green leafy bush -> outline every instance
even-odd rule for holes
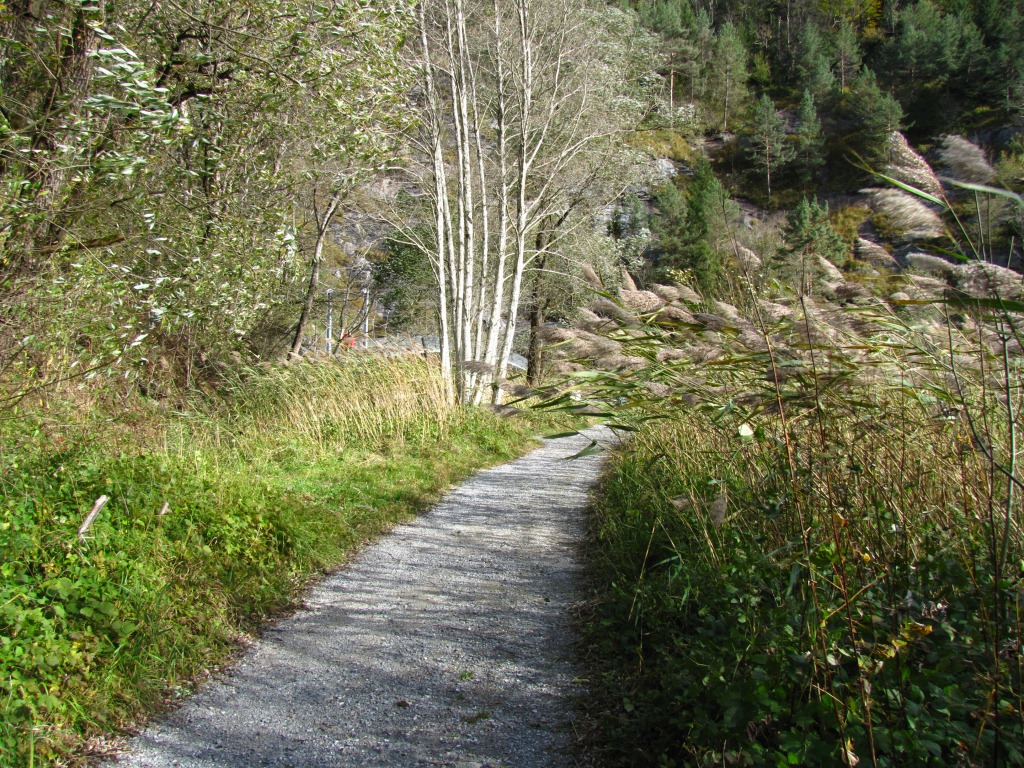
[[[8,423],[0,465],[0,765],[23,766],[82,759],[109,734],[137,722],[169,698],[180,697],[228,659],[263,622],[291,606],[300,588],[325,570],[338,566],[357,546],[415,512],[455,480],[482,465],[509,457],[526,445],[533,422],[453,406],[430,394],[441,390],[439,373],[422,358],[396,359],[354,355],[337,362],[253,369],[237,382],[230,397],[209,403],[205,410],[134,419],[130,425],[88,420],[81,431],[55,428],[39,416]],[[77,533],[86,513],[101,494],[111,498],[81,542]],[[108,432],[97,442],[98,425]]]

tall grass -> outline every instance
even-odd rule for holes
[[[236,420],[258,433],[284,423],[294,431],[323,446],[372,443],[403,438],[412,434],[446,429],[456,412],[445,393],[439,370],[427,360],[414,354],[383,358],[378,354],[352,351],[330,361],[245,369],[237,373],[238,381],[228,389]]]
[[[136,407],[130,414],[80,413],[74,424],[59,424],[41,413],[2,423],[6,432],[0,459],[0,766],[72,765],[109,752],[109,738],[213,674],[266,619],[289,607],[308,579],[343,562],[361,543],[414,513],[458,479],[482,465],[508,458],[526,446],[535,424],[450,405],[439,397],[439,376],[427,360],[353,356],[334,362],[248,369],[202,407],[167,413]],[[86,513],[100,494],[111,498],[83,540],[76,535]]]
[[[1007,766],[1024,764],[1024,670],[1021,653],[1024,565],[1019,448],[1022,365],[1020,275],[975,260],[962,266],[951,264],[937,294],[889,301],[848,290],[858,300],[843,306],[773,287],[769,293],[748,285],[747,312],[694,296],[685,286],[656,286],[657,307],[624,293],[615,309],[607,296],[573,338],[561,340],[570,357],[602,368],[577,373],[575,387],[592,407],[613,410],[634,436],[614,458],[594,520],[597,543],[594,574],[601,601],[591,636],[602,659],[611,762],[626,765]]]

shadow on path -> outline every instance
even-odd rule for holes
[[[391,766],[552,767],[570,764],[572,697],[578,693],[571,654],[573,636],[567,609],[578,597],[579,566],[575,549],[584,536],[583,509],[601,462],[601,456],[562,461],[590,444],[586,436],[554,440],[517,461],[477,474],[426,513],[365,550],[351,566],[328,577],[307,596],[307,608],[269,630],[225,680],[209,685],[164,721],[135,738],[117,763],[124,768],[256,768],[260,766],[327,768]],[[606,429],[594,428],[587,436],[610,438]]]

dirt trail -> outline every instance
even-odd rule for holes
[[[589,444],[589,437],[609,439],[608,431],[597,427],[580,436],[552,441],[517,461],[482,472],[447,495],[437,506],[367,549],[351,565],[327,578],[307,596],[307,608],[268,631],[225,680],[209,685],[163,722],[134,739],[116,765],[137,768],[192,768],[448,766],[459,768],[549,768],[571,765],[573,697],[579,693],[571,648],[574,638],[567,610],[578,597],[580,571],[576,550],[584,535],[583,509],[600,467],[601,456],[563,461]]]

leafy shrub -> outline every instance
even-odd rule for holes
[[[117,426],[98,418],[107,435],[97,441],[97,422],[86,421],[87,431],[58,431],[41,420],[9,421],[0,462],[0,765],[45,765],[88,752],[103,736],[138,721],[168,698],[178,698],[206,677],[268,618],[289,607],[308,579],[342,562],[355,547],[423,506],[454,480],[483,464],[511,456],[525,444],[533,421],[503,420],[485,411],[457,408],[433,396],[440,375],[422,358],[394,359],[359,355],[337,362],[251,370],[235,383],[233,393],[198,409]],[[111,498],[81,542],[77,533],[85,513],[101,494]]]

